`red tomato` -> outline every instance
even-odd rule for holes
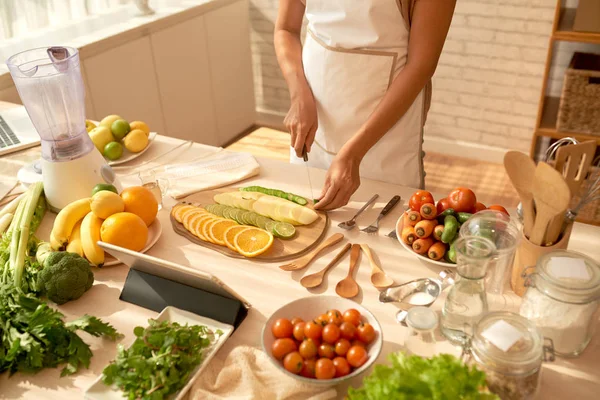
[[[301,318],[296,317],[291,320],[292,325],[295,326],[299,323],[304,322]]]
[[[350,373],[351,369],[346,358],[342,357],[337,357],[333,359],[333,364],[336,370],[335,378],[336,377],[340,377],[348,375]]]
[[[348,351],[346,357],[349,364],[353,367],[358,368],[364,364],[367,361],[368,357],[367,351],[363,347],[357,346],[352,346]]]
[[[447,209],[451,207],[450,206],[448,198],[444,198],[438,201],[436,207],[438,216],[440,214]]]
[[[296,340],[300,341],[304,340],[305,336],[304,331],[305,327],[305,323],[304,322],[300,322],[296,324],[295,323],[293,330],[293,336]]]
[[[452,208],[457,212],[470,212],[475,206],[477,202],[474,192],[467,188],[460,187],[453,190],[448,197],[450,207]]]
[[[272,331],[273,335],[277,338],[288,338],[292,337],[293,330],[293,326],[289,320],[281,318],[275,321],[272,327]]]
[[[330,344],[334,344],[340,337],[340,329],[337,325],[333,324],[330,323],[323,328],[322,335],[323,341],[328,343]]]
[[[349,340],[342,338],[336,342],[335,347],[335,351],[338,356],[345,356],[347,352],[351,346],[351,344]]]
[[[353,324],[354,326],[358,326],[360,324],[361,316],[360,312],[358,310],[354,309],[349,309],[344,312],[343,317],[344,321]]]
[[[333,309],[327,312],[328,319],[328,323],[337,325],[339,326],[343,321],[343,317],[340,311]]]
[[[315,375],[317,379],[331,379],[335,377],[336,369],[331,359],[323,358],[316,361],[316,366]]]
[[[309,338],[315,340],[320,340],[322,331],[322,327],[320,324],[313,321],[310,321],[305,324],[304,333],[306,338]]]
[[[306,360],[305,358],[303,368],[300,374],[301,376],[309,378],[315,378],[316,366],[316,360],[312,359]]]
[[[360,340],[356,339],[351,342],[351,347],[357,346],[362,347],[366,349],[367,345],[363,342]]]
[[[347,322],[343,322],[340,326],[340,329],[341,337],[346,339],[349,340],[353,340],[355,337],[356,330],[356,326],[351,323]]]
[[[311,359],[316,357],[318,352],[318,346],[316,342],[311,339],[306,339],[300,344],[299,348],[299,352],[301,356],[305,359]]]
[[[422,205],[426,203],[430,203],[435,204],[432,194],[430,192],[423,190],[419,190],[412,195],[409,201],[409,207],[414,211],[419,212]]]
[[[276,339],[272,346],[272,353],[274,357],[278,360],[282,360],[286,355],[297,350],[297,345],[292,339],[288,338],[281,339]]]
[[[298,352],[293,352],[286,355],[284,359],[284,368],[290,372],[295,374],[299,374],[302,370],[304,365],[304,360]]]
[[[319,346],[318,351],[318,356],[326,358],[333,359],[336,355],[334,346],[332,344],[324,343],[323,343]]]
[[[499,211],[507,215],[509,215],[508,211],[503,206],[499,205],[492,205],[487,208],[488,210],[492,210]]]
[[[474,208],[473,214],[474,213],[487,209],[485,208],[487,208],[483,203],[479,202],[477,202]]]
[[[368,344],[374,340],[375,336],[375,331],[372,325],[368,323],[364,323],[366,324],[361,324],[357,329],[357,335],[356,335],[359,340],[367,344]]]

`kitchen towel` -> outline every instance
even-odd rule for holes
[[[189,398],[193,400],[221,400],[230,399],[241,400],[264,399],[293,400],[322,400],[333,399],[337,397],[337,392],[335,388],[331,388],[306,384],[287,376],[273,365],[268,355],[259,349],[246,346],[239,346],[232,349],[224,361],[220,361],[217,357],[212,360],[192,387]]]

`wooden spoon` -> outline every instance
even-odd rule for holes
[[[393,279],[389,278],[386,274],[376,262],[374,258],[370,248],[365,244],[360,244],[361,248],[367,256],[370,262],[372,268],[371,277],[371,281],[374,287],[378,289],[384,289],[390,286],[394,283]]]
[[[310,262],[322,251],[326,248],[331,246],[337,243],[343,239],[344,235],[340,233],[336,233],[331,236],[322,243],[316,248],[312,251],[306,255],[290,263],[280,266],[279,268],[285,271],[294,271],[302,269],[309,265]]]
[[[533,195],[536,206],[536,216],[533,230],[530,237],[530,241],[534,244],[539,246],[543,243],[547,230],[549,222],[558,215],[565,213],[569,205],[571,198],[571,194],[568,186],[562,174],[543,161],[536,166],[534,185],[533,183]]]
[[[524,225],[523,229],[526,237],[529,237],[534,224],[535,215],[533,197],[532,191],[536,168],[534,161],[529,156],[524,153],[516,151],[508,151],[504,157],[504,165],[511,182],[519,195],[523,211],[523,220]]]
[[[348,274],[346,278],[339,282],[336,286],[336,293],[340,296],[346,298],[351,298],[356,296],[359,292],[359,287],[354,278],[353,277],[354,272],[358,265],[357,261],[360,254],[360,245],[356,244],[353,244],[351,250],[350,265]]]
[[[351,243],[347,243],[342,249],[332,260],[328,265],[319,272],[308,275],[302,278],[300,282],[303,287],[308,288],[313,288],[318,286],[322,284],[325,275],[327,271],[337,263],[342,257],[351,247]]]

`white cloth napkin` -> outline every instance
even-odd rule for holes
[[[337,398],[337,390],[333,388],[306,384],[287,376],[275,367],[264,352],[256,348],[245,346],[238,346],[233,349],[224,361],[214,358],[204,370],[190,391],[189,398],[193,400],[223,400],[228,399],[241,400],[264,399],[293,400],[324,400]]]

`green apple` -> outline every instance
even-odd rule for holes
[[[130,127],[129,123],[125,120],[121,119],[117,119],[119,120],[116,120],[112,123],[111,128],[112,133],[116,140],[120,141],[121,140],[130,132]]]
[[[115,139],[112,134],[110,129],[105,126],[99,126],[89,131],[89,135],[96,148],[102,153],[103,153],[105,146],[109,143],[115,141]]]
[[[104,126],[110,129],[114,121],[121,119],[123,118],[118,115],[108,115],[101,120],[99,124],[100,126]]]

